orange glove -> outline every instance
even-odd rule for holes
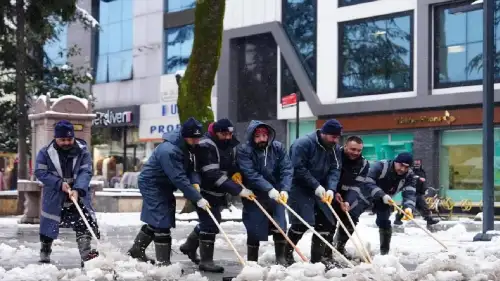
[[[412,210],[411,208],[406,208],[404,211],[404,217],[401,219],[405,221],[409,220],[413,220],[414,219],[413,215]]]
[[[231,179],[236,183],[241,185],[242,183],[242,177],[241,173],[238,172],[233,174]]]

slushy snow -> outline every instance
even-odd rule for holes
[[[434,233],[434,235],[448,247],[447,251],[420,229],[413,227],[406,227],[402,233],[395,232],[392,239],[390,255],[379,256],[378,230],[374,224],[374,216],[363,215],[357,229],[365,245],[372,256],[373,264],[355,262],[354,268],[335,268],[325,272],[325,266],[321,264],[310,264],[302,262],[295,252],[296,263],[288,268],[273,264],[275,258],[272,238],[267,242],[262,242],[260,257],[258,263],[248,261],[234,281],[318,281],[335,280],[356,281],[368,280],[391,281],[457,281],[464,280],[479,281],[500,280],[500,238],[496,236],[492,242],[471,242],[475,233],[467,232],[464,224],[459,222],[448,230]],[[18,266],[8,271],[0,267],[0,281],[42,281],[54,280],[101,281],[114,280],[160,280],[209,281],[198,272],[187,275],[181,275],[181,264],[175,263],[168,267],[161,268],[134,260],[104,241],[100,246],[101,256],[86,263],[85,271],[79,268],[71,269],[59,269],[54,265],[24,264],[28,257],[38,256],[38,251],[23,244],[13,247],[0,243],[0,264],[5,265]],[[309,258],[312,233],[308,232],[298,244],[303,254]],[[246,241],[246,233],[228,235],[237,248],[243,248]],[[109,219],[100,221],[104,228],[120,214],[99,214],[99,217]],[[220,234],[216,242],[216,249],[230,249],[228,244]],[[120,226],[126,222],[133,226],[140,225],[137,213],[135,218],[129,215],[126,220],[121,220]],[[221,227],[234,230],[241,222],[223,222]],[[351,240],[347,245],[347,252],[359,259]],[[419,264],[415,271],[407,271],[401,263]],[[174,237],[173,248],[177,248],[186,238]],[[64,245],[57,239],[54,243],[54,249],[59,252]],[[77,250],[73,248],[64,248],[73,253],[77,257]],[[197,222],[180,222],[194,226]]]

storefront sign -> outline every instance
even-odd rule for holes
[[[470,108],[460,108],[449,111],[444,109],[423,111],[405,112],[395,112],[375,114],[370,114],[342,116],[331,116],[338,120],[343,125],[345,132],[355,132],[385,130],[423,128],[434,128],[456,126],[478,126],[482,124],[482,111],[481,107],[472,107]],[[500,107],[495,107],[495,117],[494,124],[500,124]],[[320,128],[326,120],[324,119],[316,121],[316,127]]]
[[[178,114],[178,108],[176,102],[168,102],[170,103],[158,104],[151,104],[141,105],[141,116],[139,130],[139,138],[143,141],[156,140],[161,139],[164,133],[173,131],[178,128],[180,128],[180,124]]]
[[[446,123],[450,125],[457,119],[453,116],[446,110],[442,116],[426,116],[426,115],[418,117],[400,117],[396,118],[396,121],[398,125],[408,124],[425,123]]]
[[[164,133],[173,131],[181,126],[179,119],[177,101],[172,101],[159,104],[146,104],[139,106],[141,107],[140,112],[141,112],[139,129],[139,137],[141,141],[157,141],[161,140]],[[214,113],[214,118],[216,114],[216,99],[212,97],[212,106]]]
[[[132,106],[128,107],[125,107],[95,110],[96,117],[93,121],[93,126],[98,127],[114,127],[137,126],[139,122],[138,118],[140,110],[139,106]]]

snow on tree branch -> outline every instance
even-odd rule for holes
[[[76,14],[83,20],[84,24],[91,26],[93,28],[99,27],[99,23],[89,12],[77,5],[76,6]]]

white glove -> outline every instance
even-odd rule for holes
[[[320,185],[315,189],[315,195],[322,199],[325,197],[325,192],[326,192],[325,188]]]
[[[269,197],[274,200],[277,201],[278,201],[280,197],[280,193],[275,189],[274,188],[272,189],[268,192]]]
[[[210,204],[209,203],[206,199],[203,198],[198,201],[197,202],[197,206],[202,209],[207,210],[205,209],[210,208]]]
[[[388,205],[392,205],[394,202],[391,197],[392,196],[390,196],[386,194],[386,195],[383,196],[382,199],[384,203]]]
[[[326,203],[331,204],[334,198],[334,192],[332,190],[328,190],[326,193],[325,199]]]
[[[241,197],[243,197],[247,199],[251,199],[255,196],[253,192],[251,190],[244,188],[243,188],[239,195]]]
[[[280,194],[280,199],[285,203],[287,203],[288,197],[289,199],[288,192],[286,191],[281,191]]]

